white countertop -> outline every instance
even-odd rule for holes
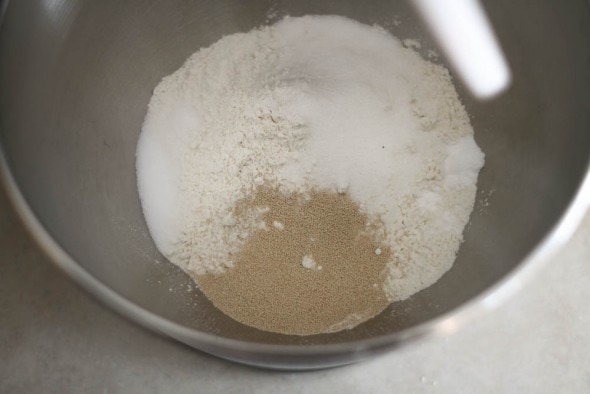
[[[7,205],[5,197],[0,194],[0,374],[0,392],[13,393],[55,392],[60,393],[277,393],[391,393],[590,393],[590,217],[586,218],[583,226],[565,250],[547,266],[515,297],[501,308],[446,339],[430,339],[368,362],[336,369],[305,373],[279,373],[240,366],[208,356],[167,338],[146,331],[107,309],[87,295],[53,266],[36,248]]]

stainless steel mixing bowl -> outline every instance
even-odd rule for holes
[[[34,237],[55,262],[77,282],[114,309],[137,322],[211,354],[248,364],[287,369],[317,368],[349,363],[431,334],[448,334],[475,316],[497,305],[572,235],[589,203],[588,161],[590,149],[590,8],[587,1],[521,0],[494,0],[485,4],[514,73],[514,85],[505,95],[491,102],[478,102],[462,91],[479,143],[486,154],[486,165],[480,176],[478,200],[455,265],[440,281],[406,301],[396,303],[378,317],[351,330],[332,334],[301,337],[266,333],[242,325],[221,314],[197,291],[186,291],[191,281],[157,252],[147,231],[138,198],[134,166],[136,142],[152,90],[161,78],[177,69],[190,54],[229,33],[249,30],[281,15],[341,14],[366,23],[379,23],[401,38],[420,38],[425,52],[433,45],[406,1],[192,0],[143,1],[136,0],[20,0],[7,3],[0,33],[0,119],[1,173],[8,193]]]

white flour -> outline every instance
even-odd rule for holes
[[[473,140],[473,131],[446,69],[424,60],[380,28],[367,26],[341,17],[311,16],[285,19],[272,26],[242,34],[228,36],[192,55],[181,69],[164,79],[155,89],[138,146],[137,163],[139,190],[148,227],[160,252],[189,273],[220,273],[233,265],[229,258],[261,224],[256,211],[246,220],[236,220],[231,211],[236,203],[264,183],[284,190],[304,192],[313,187],[349,193],[369,215],[381,220],[396,262],[391,264],[386,290],[391,300],[403,299],[437,281],[452,265],[475,199],[477,175],[483,164],[483,155]]]

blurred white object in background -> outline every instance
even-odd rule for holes
[[[504,56],[482,7],[478,0],[414,0],[413,2],[436,38],[450,63],[466,85],[477,98],[485,99],[493,97],[507,88],[511,81],[511,74]]]

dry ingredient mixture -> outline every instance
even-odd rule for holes
[[[353,327],[381,313],[391,302],[404,299],[436,282],[452,265],[475,199],[477,177],[485,158],[473,139],[472,127],[445,68],[425,60],[381,28],[334,16],[310,16],[284,19],[274,25],[226,37],[192,55],[179,70],[162,80],[153,93],[137,149],[138,186],[146,221],[157,247],[168,259],[192,276],[203,293],[223,312],[242,323],[267,331],[303,335],[331,332]]]

